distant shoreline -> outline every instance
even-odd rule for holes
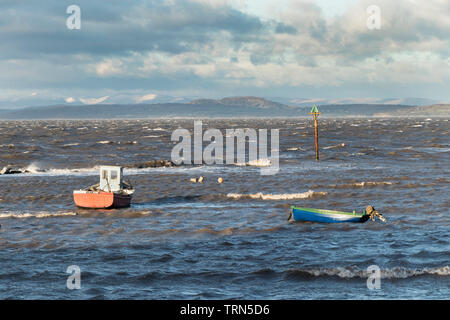
[[[123,105],[119,104],[75,105],[59,105],[36,107],[31,107],[19,109],[0,109],[0,119],[5,120],[127,120],[160,119],[294,119],[310,118],[309,112],[312,106],[291,106],[259,98],[241,97],[237,98],[208,101],[199,100],[188,103],[140,104]],[[318,106],[321,118],[405,118],[450,117],[450,104],[438,104],[426,106],[375,104],[326,104]]]
[[[158,117],[136,118],[52,118],[30,119],[0,119],[0,122],[8,122],[15,121],[13,122],[26,121],[114,121],[137,120],[253,120],[251,119],[260,120],[268,120],[272,119],[285,120],[300,119],[298,120],[310,119],[310,116],[300,116],[286,117],[282,116],[278,117],[264,116],[232,117],[202,117]],[[397,119],[425,119],[429,118],[450,119],[450,114],[448,115],[425,115],[403,116],[388,115],[384,116],[363,116],[356,115],[346,116],[332,116],[320,115],[321,119]]]

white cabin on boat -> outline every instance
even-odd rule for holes
[[[119,166],[100,166],[100,190],[108,192],[115,192],[119,191],[123,189],[123,168]]]

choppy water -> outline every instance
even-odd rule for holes
[[[272,176],[261,176],[258,167],[222,166],[186,166],[170,168],[125,169],[125,175],[137,188],[131,208],[99,212],[78,210],[73,203],[71,191],[97,182],[97,166],[101,164],[131,165],[152,159],[170,159],[172,130],[180,127],[192,130],[193,120],[54,121],[0,122],[0,166],[11,164],[35,173],[0,176],[0,298],[51,299],[129,298],[158,299],[323,299],[434,298],[447,300],[450,296],[450,224],[449,195],[450,125],[447,119],[360,119],[320,120],[321,162],[314,161],[313,131],[310,119],[273,120],[204,120],[204,128],[280,128],[280,172]],[[388,219],[386,225],[379,221],[361,224],[288,223],[289,205],[359,211],[368,204],[374,205]],[[366,267],[378,264],[382,275],[380,290],[368,290]],[[77,264],[81,269],[81,290],[68,290],[66,268]],[[191,184],[188,179],[202,175],[207,179],[203,184]],[[344,141],[346,148],[333,147]],[[224,177],[223,185],[216,182],[218,177]]]

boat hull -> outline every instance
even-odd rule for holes
[[[361,223],[367,221],[366,216],[360,213],[350,213],[328,210],[315,209],[309,208],[305,208],[291,207],[292,212],[291,213],[292,219],[295,221],[304,221],[324,223],[345,223],[343,222],[352,223]]]
[[[80,190],[78,191],[74,191],[73,194],[75,205],[80,208],[91,209],[105,209],[122,208],[129,207],[131,202],[132,197],[131,195],[121,194],[110,192],[102,192],[104,191],[96,192]]]

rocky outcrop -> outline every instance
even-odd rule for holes
[[[30,172],[25,169],[18,168],[11,166],[6,166],[0,171],[0,175],[13,174],[18,174],[27,173]]]
[[[161,160],[152,160],[144,162],[126,165],[123,167],[134,168],[139,168],[137,169],[146,168],[150,168],[167,167],[171,167],[176,166],[176,164],[169,160],[159,159]]]
[[[161,160],[151,160],[144,162],[122,165],[122,167],[127,168],[135,168],[139,169],[146,168],[173,167],[178,165],[169,160],[159,159]],[[26,168],[20,168],[11,165],[7,165],[0,170],[0,175],[13,174],[23,174],[27,173],[46,172],[47,170],[40,169],[31,171]]]

